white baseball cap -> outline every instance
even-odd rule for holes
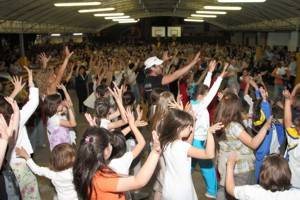
[[[148,69],[156,65],[161,65],[163,62],[164,61],[155,56],[151,57],[149,57],[144,63],[145,67],[144,70]]]

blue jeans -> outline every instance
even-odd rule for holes
[[[212,160],[206,160],[194,159],[193,157],[192,162],[192,170],[194,170],[194,169],[197,164],[198,163],[200,167],[200,170],[204,178],[205,183],[207,191],[208,194],[214,196],[218,195],[217,194],[218,185],[217,182],[216,171]],[[192,142],[193,147],[200,149],[205,149],[205,141],[195,140],[193,140],[193,144]]]

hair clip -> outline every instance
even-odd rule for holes
[[[91,143],[92,142],[91,138],[93,138],[91,136],[87,136],[85,139],[85,143]]]

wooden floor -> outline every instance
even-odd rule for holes
[[[43,200],[51,200],[53,199],[54,189],[49,180],[43,177],[38,177],[38,180],[40,192],[42,199]],[[198,197],[199,200],[203,200],[207,199],[204,195],[206,191],[205,192],[205,188],[203,180],[198,167],[197,167],[192,176],[193,176],[194,184]],[[50,151],[49,150],[48,141],[46,141],[47,147],[43,148],[39,148],[35,151],[34,158],[34,159],[37,163],[38,164],[42,166],[47,166],[48,164]],[[77,107],[75,106],[76,114],[77,125],[76,129],[77,137],[77,141],[79,141],[83,132],[88,126],[87,122],[85,120],[83,115],[77,113]],[[151,194],[152,190],[152,188],[153,180],[149,182],[149,184],[141,191]],[[142,132],[147,142],[149,143],[151,137],[148,130],[143,130]],[[72,92],[71,90],[70,94],[75,104],[73,105],[77,105],[77,99],[73,90]],[[147,154],[146,149],[143,157],[146,158]],[[153,199],[150,194],[150,196],[146,199]]]

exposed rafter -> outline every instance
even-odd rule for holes
[[[100,31],[117,23],[105,20],[99,17],[97,18],[90,13],[81,14],[76,11],[80,8],[73,7],[63,8],[54,7],[52,0],[16,0],[12,1],[0,1],[0,27],[5,27],[9,31],[17,31],[21,30],[31,32],[41,30],[37,32],[43,32],[49,29],[40,27],[62,27],[73,32],[80,30],[86,30],[82,32]],[[242,4],[235,4],[243,7],[242,11],[230,11],[225,15],[219,16],[215,19],[207,19],[206,21],[224,29],[237,30],[252,30],[256,29],[271,30],[279,29],[290,30],[295,30],[295,23],[294,18],[300,17],[300,0],[268,0],[264,3]],[[202,10],[204,5],[220,5],[217,1],[207,0],[117,0],[98,0],[103,3],[96,8],[109,7],[114,7],[116,12],[123,12],[134,18],[142,18],[160,16],[165,16],[188,17],[197,10]],[[74,1],[87,1],[85,0],[71,0]],[[24,24],[26,24],[26,28],[24,30]],[[11,23],[12,20],[16,23]],[[2,28],[1,31],[6,31]]]

